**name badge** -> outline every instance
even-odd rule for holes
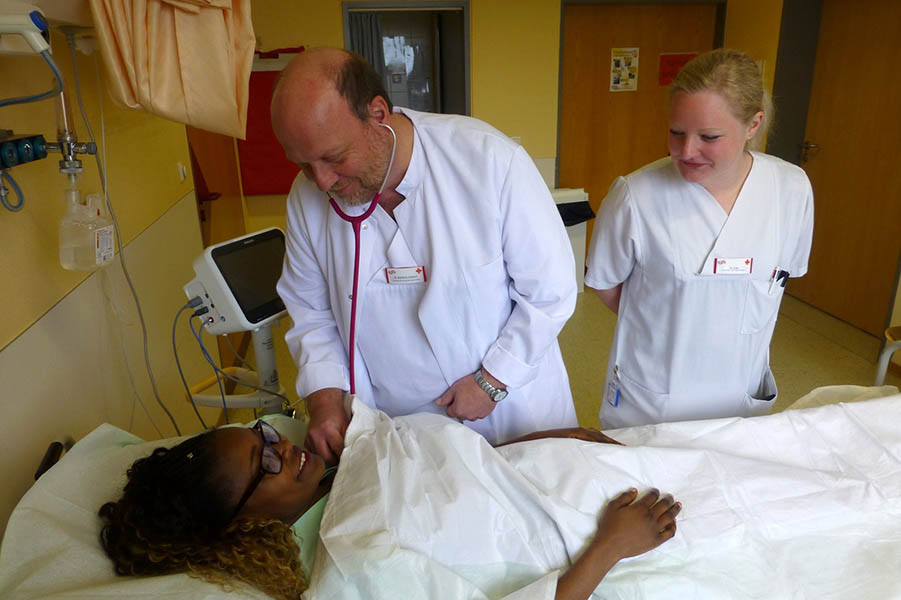
[[[608,382],[606,398],[608,403],[614,407],[618,407],[620,400],[621,394],[619,386],[618,370],[618,366],[615,366],[613,378]]]
[[[399,284],[422,283],[427,281],[425,266],[412,266],[410,267],[389,267],[385,269],[386,279],[389,284]]]
[[[753,263],[753,258],[715,258],[713,271],[715,275],[733,275],[748,274],[752,273]]]

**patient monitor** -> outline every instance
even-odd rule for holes
[[[197,277],[183,288],[190,299],[198,295],[209,310],[206,316],[205,327],[208,332],[215,335],[244,331],[252,331],[278,320],[286,314],[285,306],[277,294],[276,285],[281,273],[285,250],[285,236],[279,228],[270,228],[207,247],[202,254],[195,259],[193,266]]]
[[[245,331],[252,331],[257,373],[243,369],[236,369],[236,377],[253,386],[284,394],[280,388],[276,369],[271,325],[286,315],[286,309],[275,288],[281,273],[285,252],[285,235],[279,228],[270,228],[207,247],[194,261],[193,266],[197,277],[183,288],[189,299],[200,298],[201,304],[195,308],[202,313],[203,325],[207,332],[216,335]],[[254,393],[225,396],[228,408],[258,408],[275,412],[281,405],[281,398],[257,389]],[[192,395],[198,404],[222,406],[222,395]]]

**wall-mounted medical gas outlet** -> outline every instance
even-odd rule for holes
[[[49,25],[41,10],[36,6],[15,0],[0,0],[0,54],[7,55],[25,55],[40,54],[45,51],[49,50]]]
[[[0,169],[8,169],[18,165],[42,159],[47,157],[47,145],[43,135],[16,135],[10,130],[0,130]]]

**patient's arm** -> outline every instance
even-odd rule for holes
[[[574,428],[566,428],[538,431],[514,439],[498,445],[502,446],[527,441],[551,438],[567,438],[613,444],[624,445],[614,439],[607,436],[597,429],[576,427]]]
[[[673,537],[676,530],[675,516],[681,511],[681,505],[668,495],[661,498],[657,490],[653,490],[634,503],[638,491],[632,488],[610,501],[601,518],[598,530],[593,540],[568,572],[558,580],[555,600],[586,600],[607,573],[620,559],[641,554],[654,548]]]

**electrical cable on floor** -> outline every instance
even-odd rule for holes
[[[181,432],[173,416],[160,397],[150,363],[149,355],[147,330],[142,308],[125,262],[123,250],[121,230],[107,190],[107,183],[105,174],[99,153],[95,153],[94,157],[97,165],[101,186],[104,193],[107,208],[115,230],[120,264],[135,303],[141,327],[145,365],[154,395],[157,402],[169,418],[176,432],[180,436]],[[84,107],[80,86],[80,80],[78,72],[78,64],[75,47],[74,36],[71,32],[67,32],[66,37],[72,57],[77,102],[91,142],[96,145],[96,140]],[[103,121],[102,104],[102,89],[98,87],[98,96],[101,100],[101,121]]]

